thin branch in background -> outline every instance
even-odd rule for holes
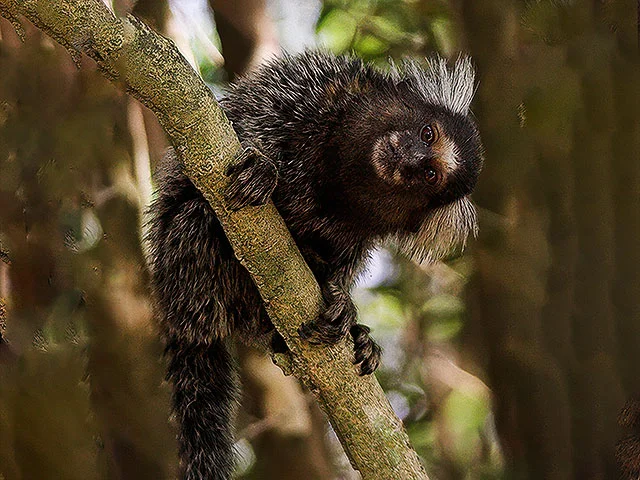
[[[0,264],[0,290],[0,365],[10,363],[18,358],[18,356],[8,343],[4,335],[7,327],[7,303],[4,296],[4,290],[6,290],[4,283],[7,276],[3,270],[5,270],[9,267]]]
[[[0,240],[0,261],[8,265],[11,265],[11,259],[10,254],[8,249],[3,243],[1,237]]]
[[[127,106],[127,120],[132,142],[133,150],[133,160],[135,168],[135,178],[139,193],[139,199],[141,210],[151,203],[152,192],[152,184],[149,149],[142,110],[142,106],[137,101],[130,99]]]

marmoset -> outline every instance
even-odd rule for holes
[[[439,57],[423,66],[411,60],[383,71],[357,58],[313,52],[277,58],[234,84],[220,102],[244,148],[226,173],[231,178],[226,194],[229,208],[238,209],[272,199],[319,284],[325,304],[320,317],[300,328],[300,336],[312,342],[333,343],[350,334],[354,341],[354,363],[362,375],[371,374],[378,366],[381,350],[369,335],[369,328],[356,322],[356,309],[348,292],[374,246],[390,240],[411,255],[434,260],[444,255],[476,229],[476,214],[468,196],[473,190],[483,162],[483,147],[469,107],[474,93],[474,71],[468,58],[459,58],[451,68]],[[234,362],[227,343],[232,334],[254,344],[271,345],[275,351],[286,347],[269,320],[254,282],[235,257],[215,214],[201,193],[183,173],[175,155],[168,155],[157,176],[158,193],[151,207],[149,240],[153,295],[165,338],[169,380],[174,384],[173,402],[179,425],[179,450],[186,480],[229,479],[234,465],[232,421],[238,391]]]

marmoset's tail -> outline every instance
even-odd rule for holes
[[[216,340],[211,344],[198,344],[186,345],[177,341],[167,341],[166,353],[169,360],[168,377],[174,386],[173,403],[180,427],[179,436],[180,454],[184,480],[230,480],[234,467],[233,437],[231,427],[238,389],[237,375],[234,361],[224,341]]]

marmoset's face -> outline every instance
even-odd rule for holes
[[[477,128],[469,117],[428,106],[422,107],[416,106],[411,109],[403,109],[402,113],[386,119],[386,124],[372,146],[371,161],[375,172],[383,182],[394,188],[404,191],[426,206],[432,207],[446,204],[469,194],[475,186],[482,164],[483,151]]]

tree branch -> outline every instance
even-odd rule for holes
[[[82,51],[95,60],[103,73],[121,88],[125,89],[154,111],[184,164],[185,171],[213,207],[238,258],[250,273],[258,287],[271,319],[290,347],[292,355],[286,359],[287,371],[299,377],[315,395],[328,416],[354,467],[360,471],[364,479],[426,479],[427,475],[411,447],[401,422],[394,414],[375,377],[358,377],[351,361],[353,347],[345,342],[335,346],[314,346],[302,341],[297,334],[298,325],[317,316],[321,303],[319,288],[273,204],[231,212],[225,208],[223,194],[227,181],[222,172],[241,146],[229,122],[208,89],[170,41],[156,34],[134,17],[118,18],[99,0],[0,0],[0,14],[16,23],[18,15],[24,16],[67,48],[76,60]]]

